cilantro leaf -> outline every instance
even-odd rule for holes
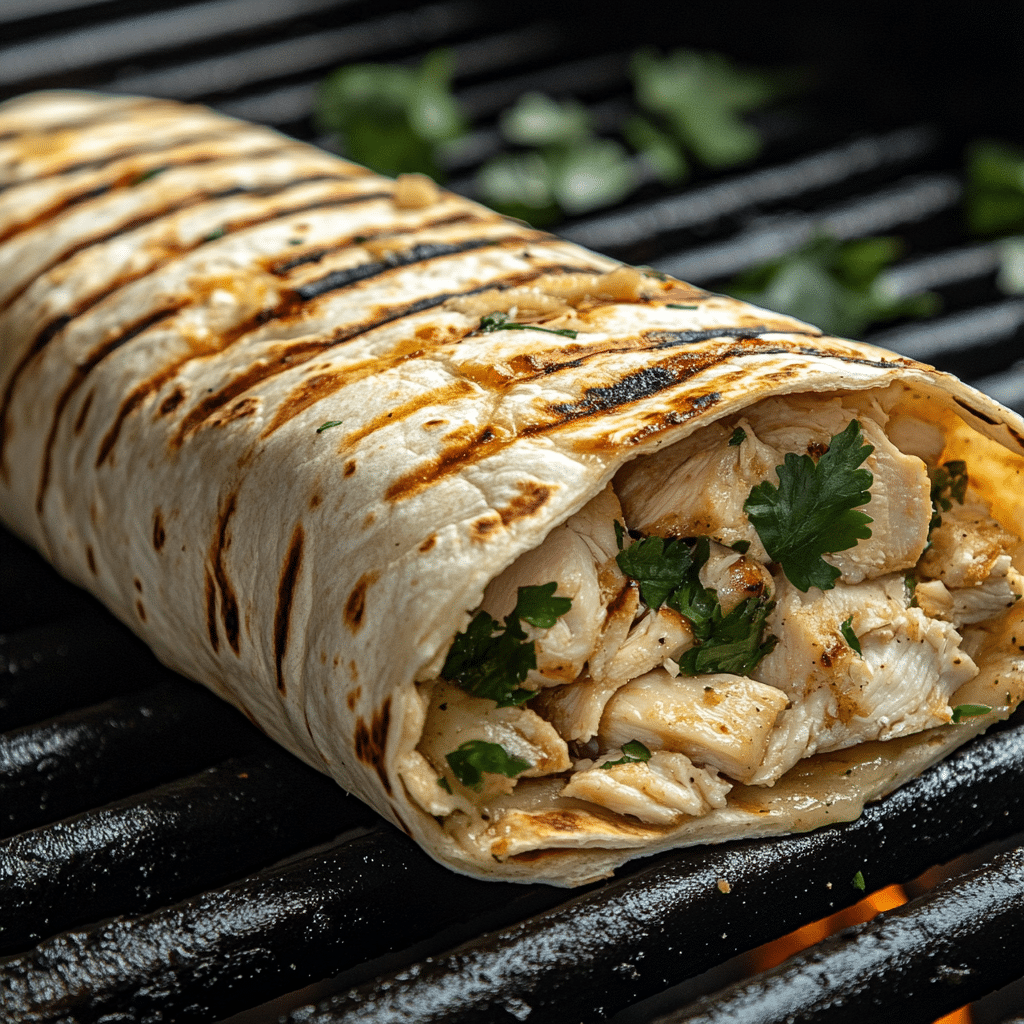
[[[618,551],[619,549],[620,553],[624,547],[624,538],[625,532],[623,524],[618,520],[614,520],[613,523]]]
[[[937,311],[940,299],[930,292],[900,296],[886,289],[881,273],[902,251],[897,238],[875,237],[842,242],[822,234],[780,258],[742,272],[723,288],[725,292],[738,298],[794,316],[839,336],[860,337],[870,324],[899,317],[925,317]]]
[[[554,597],[554,592],[557,588],[557,583],[553,581],[542,585],[519,587],[516,607],[513,614],[520,619],[538,628],[551,628],[559,618],[571,609],[571,599],[562,597]]]
[[[872,517],[854,508],[870,501],[871,471],[860,467],[874,449],[864,443],[859,422],[854,418],[845,430],[831,438],[829,449],[816,463],[810,455],[786,454],[784,464],[775,468],[780,482],[778,488],[768,480],[756,485],[751,491],[743,507],[770,557],[780,563],[789,581],[804,593],[813,585],[822,590],[832,589],[840,571],[826,562],[821,555],[851,548],[861,539],[870,538]]]
[[[333,73],[321,83],[316,102],[316,121],[321,128],[335,134],[350,158],[388,175],[418,171],[436,178],[440,176],[439,162],[444,147],[466,134],[466,123],[451,90],[453,59],[446,50],[434,50],[416,67],[369,63],[349,65]]]
[[[722,616],[720,605],[716,607],[707,639],[683,653],[679,660],[680,672],[689,675],[701,675],[724,672],[740,675],[749,675],[761,660],[773,650],[779,640],[773,634],[762,642],[761,638],[766,618],[775,606],[774,602],[763,597],[751,597],[731,610],[728,615]]]
[[[547,328],[536,325],[513,322],[509,320],[507,314],[500,312],[495,312],[481,317],[479,329],[481,333],[490,333],[503,330],[531,330],[563,336],[574,339],[579,335],[577,331],[569,329],[557,329]]]
[[[866,883],[862,871],[858,870],[852,878],[851,883],[854,887],[863,892],[866,890]]]
[[[971,717],[976,717],[987,714],[993,710],[990,706],[978,704],[962,704],[952,708],[952,723],[960,723],[964,718]]]
[[[623,756],[615,761],[607,761],[597,767],[606,770],[618,765],[649,761],[652,755],[650,750],[638,740],[632,740],[622,745]]]
[[[863,656],[862,648],[859,639],[854,631],[852,627],[852,614],[841,624],[840,628],[843,638],[847,643],[858,655]]]
[[[498,707],[519,706],[535,696],[538,691],[519,687],[536,664],[535,643],[530,640],[520,624],[520,619],[541,628],[548,628],[571,607],[571,599],[552,596],[558,583],[552,582],[544,585],[519,587],[516,607],[505,618],[503,627],[485,611],[478,611],[464,631],[456,635],[441,671],[441,675],[474,696],[494,700]]]
[[[682,584],[693,562],[690,546],[680,539],[666,540],[655,535],[641,539],[615,556],[622,572],[639,582],[642,599],[650,609],[657,609]]]
[[[343,424],[343,420],[331,420],[324,423],[316,429],[316,433],[319,434],[327,430]]]
[[[529,761],[509,754],[501,745],[480,740],[471,740],[461,744],[456,750],[446,755],[446,760],[457,780],[464,785],[479,792],[483,787],[482,773],[487,772],[513,778],[532,767]]]
[[[737,426],[730,437],[728,444],[730,446],[740,446],[747,436],[745,430],[742,428]]]

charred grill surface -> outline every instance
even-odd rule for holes
[[[328,1002],[295,992],[248,1020],[337,1021],[599,1020],[789,929],[857,901],[856,871],[871,889],[912,878],[930,865],[1024,831],[1024,722],[1019,715],[846,825],[803,836],[661,856],[568,900],[564,892],[475,881],[449,874],[348,796],[258,735],[237,712],[159,666],[131,635],[9,534],[0,537],[0,1021],[213,1021],[343,971]],[[873,329],[867,339],[957,373],[1024,412],[1024,300],[999,290],[999,246],[967,237],[962,218],[962,144],[978,134],[1012,135],[1010,89],[1020,63],[1011,32],[958,23],[955,67],[932,60],[950,41],[918,18],[854,25],[838,13],[776,10],[768,27],[757,4],[733,12],[741,32],[709,4],[697,4],[675,37],[667,13],[597,25],[582,4],[559,13],[530,0],[511,9],[463,0],[415,5],[404,0],[253,2],[14,0],[0,6],[0,99],[36,87],[85,87],[198,100],[308,139],[318,137],[310,115],[317,80],[341,62],[420,59],[431,46],[447,46],[455,59],[457,93],[474,125],[468,146],[448,164],[452,187],[473,192],[475,167],[503,146],[494,121],[525,88],[581,98],[604,135],[617,135],[629,107],[629,50],[641,44],[698,46],[761,64],[769,28],[781,61],[816,60],[825,85],[811,107],[764,123],[766,150],[758,163],[729,172],[699,171],[685,188],[647,183],[616,207],[576,217],[554,228],[575,242],[719,289],[734,273],[792,250],[824,228],[842,240],[893,232],[908,240],[908,253],[883,279],[893,295],[939,294],[941,314]],[[1023,910],[1020,849],[750,983],[670,1015],[672,1021],[869,1020],[897,1007],[901,1019],[925,1022],[1018,977]],[[377,263],[307,285],[303,300],[393,268]],[[336,199],[302,198],[311,212]],[[440,254],[412,251],[399,262]]]

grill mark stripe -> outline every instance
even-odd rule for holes
[[[224,565],[224,557],[231,540],[229,529],[230,522],[237,508],[237,492],[231,492],[219,513],[215,533],[210,550],[210,558],[213,580],[220,595],[220,612],[226,639],[236,655],[240,653],[238,603]]]
[[[5,450],[8,433],[8,416],[15,389],[28,364],[70,323],[116,291],[206,244],[207,239],[200,239],[186,250],[171,258],[118,281],[114,286],[96,293],[84,300],[69,314],[63,314],[53,319],[41,329],[14,368],[0,397],[0,478],[8,479]],[[278,219],[313,210],[347,206],[389,197],[391,192],[363,193],[356,196],[320,200],[275,210],[258,216],[237,221],[225,228],[225,234],[242,230]],[[295,181],[280,187],[280,192],[297,186]],[[19,292],[11,301],[18,299]]]
[[[43,136],[60,134],[69,131],[75,131],[144,110],[153,107],[170,105],[172,101],[155,98],[140,98],[135,102],[113,106],[105,105],[98,111],[81,118],[49,125],[45,128],[26,131],[17,129],[0,133],[0,144],[27,135],[37,138]]]
[[[354,245],[389,237],[399,237],[428,229],[460,223],[475,222],[482,224],[498,221],[502,218],[484,216],[474,212],[460,212],[425,221],[415,226],[396,230],[390,228],[369,232],[361,232],[355,235],[348,234],[340,237],[330,244],[273,265],[269,269],[274,275],[283,277],[296,268],[311,263],[318,262],[326,256],[339,252]]]
[[[178,447],[221,407],[269,378],[298,366],[326,350],[401,319],[440,305],[451,299],[464,297],[493,289],[502,290],[522,284],[551,272],[575,273],[588,268],[559,264],[539,265],[530,271],[497,279],[464,291],[442,293],[392,308],[384,315],[362,323],[338,329],[326,337],[289,346],[273,364],[257,367],[238,378],[214,394],[206,397],[185,416],[173,441],[171,446]],[[266,317],[262,323],[287,315],[285,311]],[[374,360],[375,373],[383,368],[384,360]],[[243,334],[260,324],[246,325],[239,335]],[[405,353],[397,359],[403,361],[411,357]]]
[[[23,221],[13,224],[0,234],[0,245],[16,236],[39,226],[70,209],[119,189],[133,188],[142,183],[135,180],[137,174],[122,180],[104,183],[62,197],[48,207]],[[286,153],[295,146],[279,144],[245,153],[219,154],[204,153],[178,160],[165,160],[155,167],[147,168],[146,170],[182,169],[219,163],[238,163],[255,158],[261,158],[278,153]]]
[[[283,674],[283,661],[286,653],[289,638],[290,616],[295,587],[302,564],[304,541],[304,531],[300,522],[294,529],[279,581],[274,623],[274,644],[276,679],[278,689],[282,696],[286,695],[286,685]]]
[[[248,186],[235,186],[214,191],[198,191],[189,196],[174,203],[133,217],[110,230],[82,240],[64,250],[38,271],[33,280],[51,271],[62,263],[81,252],[143,226],[150,224],[177,213],[238,195],[269,196],[289,188],[321,181],[348,181],[345,175],[327,172],[295,178],[272,185]],[[32,284],[31,280],[21,286],[12,294],[0,302],[0,313],[6,311]],[[363,194],[377,198],[390,196],[392,192]]]
[[[126,146],[106,152],[102,157],[95,157],[53,167],[43,172],[35,172],[31,178],[13,181],[0,185],[0,194],[23,185],[42,181],[90,170],[100,170],[119,160],[156,153],[165,153],[171,150],[237,137],[237,131],[219,129],[202,132],[198,132],[176,139]],[[235,153],[240,160],[249,154]]]
[[[63,412],[72,397],[98,363],[116,349],[178,312],[180,305],[176,304],[151,313],[127,328],[92,352],[86,360],[76,365],[72,377],[56,401],[44,449],[39,481],[37,489],[36,512],[42,516],[43,504],[52,469],[52,453]]]

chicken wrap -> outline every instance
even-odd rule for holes
[[[604,876],[629,858],[669,848],[805,830],[848,819],[1009,712],[1024,698],[1024,421],[952,377],[878,348],[825,336],[810,325],[595,254],[482,208],[414,174],[391,180],[273,132],[169,101],[50,91],[0,104],[0,507],[5,522],[133,628],[167,665],[220,693],[280,743],[372,805],[447,866],[479,876],[574,885]]]

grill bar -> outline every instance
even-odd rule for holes
[[[293,1012],[290,1024],[338,1024],[364,1020],[380,1024],[466,1024],[515,1018],[537,1024],[608,1015],[789,930],[855,903],[862,894],[851,882],[861,870],[870,888],[911,879],[933,864],[981,844],[1010,836],[1024,828],[1024,715],[1017,715],[1013,727],[980,739],[877,804],[868,807],[858,821],[803,835],[689,851],[668,857],[541,916],[308,1009]],[[718,879],[729,882],[730,894],[719,891]],[[971,835],[960,823],[971,819]]]
[[[31,726],[0,734],[0,838],[56,820],[200,769],[245,749],[261,737],[242,717],[205,690],[172,680],[138,695],[117,698]]]
[[[999,855],[990,864],[941,884],[926,895],[794,957],[750,983],[738,985],[701,1000],[690,1009],[658,1019],[658,1024],[809,1024],[827,1013],[830,1024],[855,1024],[896,1014],[907,1024],[927,1023],[1020,977],[1020,951],[1024,943],[1024,847]]]
[[[142,913],[164,902],[222,884],[284,856],[329,840],[345,830],[376,820],[371,811],[321,775],[278,750],[265,757],[235,758],[190,777],[42,829],[25,832],[0,844],[0,884],[4,889],[4,909],[0,924],[0,953],[23,949],[52,934],[99,917]]]

